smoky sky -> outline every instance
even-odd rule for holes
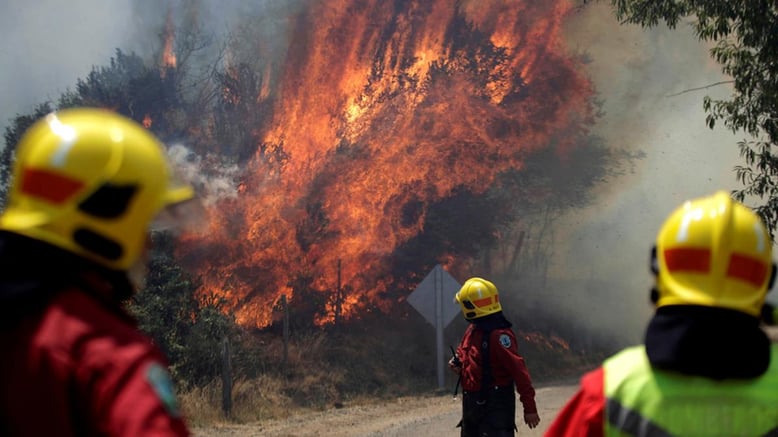
[[[55,101],[65,90],[75,88],[77,79],[86,77],[94,66],[107,66],[118,49],[148,57],[158,52],[167,16],[171,12],[177,27],[188,21],[198,20],[204,23],[202,34],[210,36],[214,50],[219,50],[220,42],[240,25],[240,20],[249,17],[262,17],[262,27],[253,32],[269,44],[283,47],[286,36],[286,20],[305,0],[272,1],[167,0],[72,0],[65,2],[53,0],[18,1],[14,0],[0,0],[0,83],[3,93],[0,103],[0,128],[4,129],[15,115],[29,113],[37,105],[46,101]]]
[[[620,344],[639,342],[653,309],[649,303],[649,291],[654,282],[649,267],[650,251],[663,220],[686,200],[723,190],[728,192],[741,187],[735,178],[734,167],[741,164],[736,143],[744,137],[719,126],[712,130],[706,126],[702,100],[706,94],[714,98],[728,98],[732,93],[729,85],[719,85],[696,91],[691,90],[728,80],[710,58],[707,46],[696,39],[690,26],[682,22],[674,31],[662,26],[648,30],[633,26],[620,26],[605,5],[599,3],[584,10],[570,20],[568,27],[572,49],[588,52],[592,61],[587,67],[604,105],[605,116],[594,129],[611,147],[644,152],[646,156],[622,177],[609,180],[600,188],[601,194],[594,205],[570,214],[559,229],[554,261],[556,271],[563,280],[547,294],[554,304],[594,330]]]
[[[570,50],[589,53],[588,71],[604,104],[605,115],[594,129],[611,147],[644,152],[645,158],[637,161],[623,177],[609,180],[599,188],[600,195],[594,205],[565,216],[556,234],[552,273],[558,279],[543,296],[544,303],[570,314],[571,319],[580,320],[599,334],[612,337],[620,343],[638,342],[651,311],[647,301],[651,280],[648,269],[648,252],[663,218],[687,198],[738,188],[732,168],[740,163],[735,142],[741,138],[721,128],[707,129],[701,101],[706,94],[724,98],[731,91],[725,86],[694,92],[683,91],[725,80],[707,53],[708,48],[696,40],[690,29],[682,23],[675,31],[660,27],[649,31],[633,26],[620,26],[609,12],[607,5],[590,3],[572,16],[566,26]],[[242,16],[263,16],[264,26],[253,30],[277,47],[275,53],[282,53],[286,34],[285,20],[296,7],[304,6],[305,1],[254,1],[177,0],[168,2],[153,0],[47,0],[23,1],[0,0],[0,85],[4,93],[0,101],[0,128],[5,129],[12,116],[29,113],[37,104],[56,98],[90,72],[93,66],[107,65],[117,49],[147,55],[159,49],[159,36],[169,10],[179,21],[192,12],[220,39]]]
[[[100,1],[90,0],[74,0],[63,2],[54,0],[26,1],[2,0],[0,5],[0,85],[3,95],[0,99],[0,126],[6,127],[9,119],[18,114],[27,114],[37,104],[50,99],[55,99],[68,87],[73,87],[77,78],[86,76],[93,65],[106,63],[114,53],[114,49],[124,44],[132,32],[131,9],[129,1],[111,0]]]

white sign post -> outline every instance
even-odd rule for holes
[[[444,329],[460,311],[459,305],[454,300],[454,295],[462,287],[455,279],[438,264],[424,279],[408,297],[407,301],[436,329],[437,368],[438,386],[444,389],[444,372],[445,364],[443,338]]]

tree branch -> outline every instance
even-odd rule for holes
[[[667,95],[666,97],[671,97],[676,96],[690,92],[701,90],[705,89],[724,84],[734,83],[734,80],[728,80],[726,81],[722,81],[700,87],[688,89],[677,93]]]

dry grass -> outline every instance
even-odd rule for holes
[[[400,326],[363,326],[343,332],[312,331],[308,333],[295,335],[288,346],[288,356],[285,367],[283,361],[283,344],[278,335],[265,333],[248,336],[243,347],[244,353],[234,362],[235,372],[232,394],[232,407],[229,417],[222,412],[222,385],[218,379],[204,387],[193,388],[179,394],[182,408],[192,426],[206,426],[231,423],[238,424],[291,417],[307,411],[316,411],[356,404],[366,405],[392,398],[440,393],[436,383],[434,336],[419,334],[429,332],[429,326],[408,323]],[[552,343],[540,341],[536,344],[525,342],[523,353],[537,382],[563,374],[565,369],[579,369],[585,365],[581,358],[563,348],[554,347]],[[454,387],[455,379],[447,373],[447,392]],[[447,342],[455,345],[461,332],[453,332]]]
[[[240,379],[234,382],[232,394],[233,403],[231,413],[228,418],[224,413],[221,406],[222,398],[222,386],[221,381],[216,381],[202,388],[194,388],[181,394],[180,399],[182,408],[192,425],[197,426],[213,424],[224,422],[244,423],[287,416],[293,410],[298,408],[289,396],[285,395],[284,384],[281,379],[263,375],[250,380]]]
[[[258,364],[259,370],[254,376],[241,375],[234,379],[232,389],[232,407],[229,415],[224,414],[222,406],[222,383],[220,378],[203,387],[195,387],[181,393],[179,397],[183,409],[192,425],[197,426],[224,422],[239,423],[286,417],[302,410],[311,409],[320,409],[339,402],[340,393],[337,387],[343,380],[343,370],[315,364],[328,348],[325,332],[318,332],[298,337],[288,345],[288,359],[285,367],[281,359],[283,345],[280,340],[265,337],[252,347],[259,348]],[[272,361],[273,365],[267,363]]]

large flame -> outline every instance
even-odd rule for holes
[[[209,255],[193,262],[203,279],[201,293],[225,298],[240,323],[262,327],[272,322],[273,305],[283,293],[294,299],[300,285],[319,293],[333,293],[341,282],[348,290],[341,303],[344,317],[370,302],[380,307],[380,295],[393,285],[386,274],[387,262],[396,248],[422,232],[428,207],[461,189],[481,194],[491,186],[500,172],[521,169],[527,153],[554,144],[560,153],[573,146],[574,131],[590,110],[591,85],[561,42],[561,22],[573,6],[566,0],[478,0],[454,2],[445,0],[344,0],[317,2],[297,21],[279,88],[274,91],[277,104],[259,150],[247,170],[238,198],[221,202],[213,211],[208,234],[185,242],[185,252],[204,244]],[[323,316],[317,323],[329,322],[332,314]],[[438,258],[456,264],[445,253]],[[309,278],[309,282],[294,283],[298,277]]]

